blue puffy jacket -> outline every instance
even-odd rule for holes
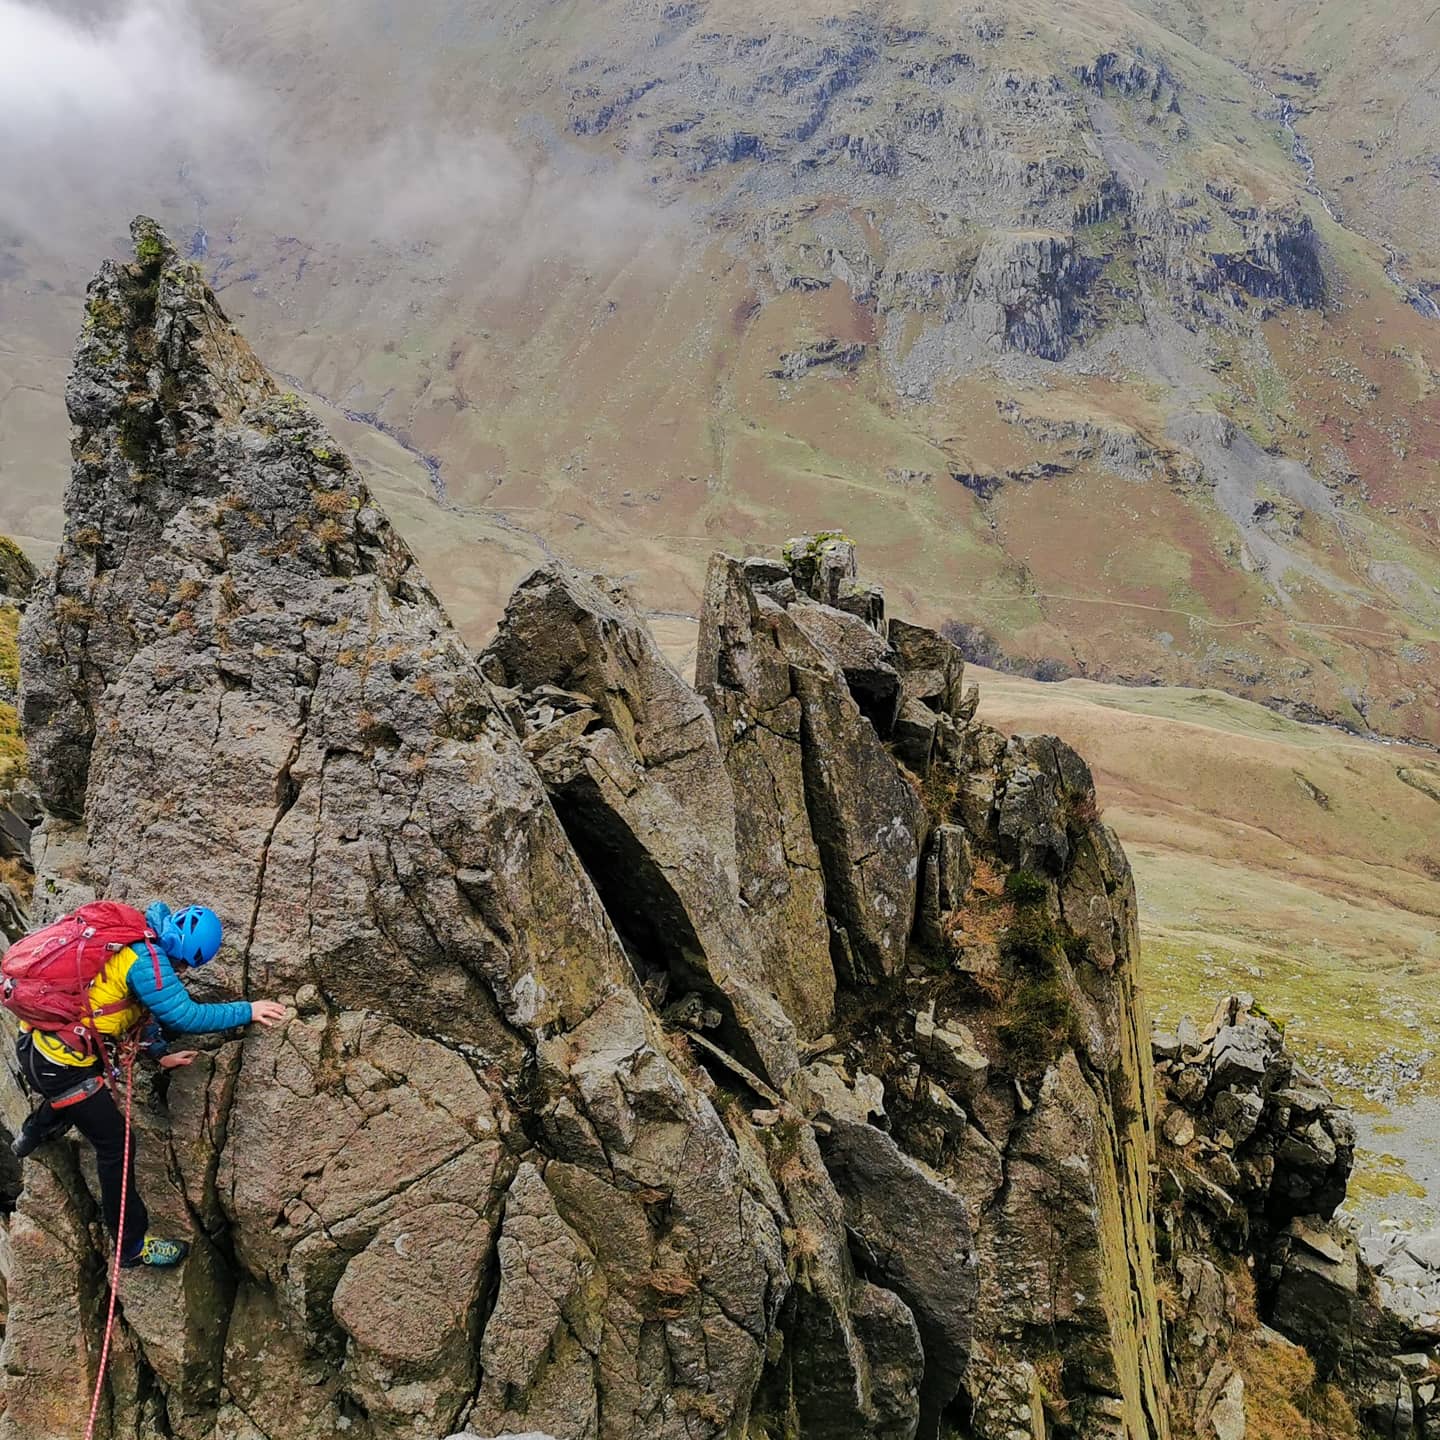
[[[195,1034],[213,1033],[249,1024],[254,1015],[249,1001],[209,1004],[194,1001],[175,973],[171,960],[181,956],[182,939],[167,905],[157,901],[146,909],[146,922],[157,937],[158,956],[151,957],[148,947],[137,947],[126,977],[128,989],[154,1017],[144,1034],[145,1047],[154,1058],[166,1051],[166,1033]]]
[[[147,947],[141,947],[127,973],[127,981],[131,992],[167,1031],[186,1034],[207,1034],[247,1025],[252,1021],[252,1007],[249,1001],[203,1004],[193,999],[179,978],[168,956],[162,951],[153,959]]]

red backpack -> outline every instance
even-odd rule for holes
[[[95,1009],[90,1004],[90,986],[117,952],[129,946],[147,945],[155,964],[157,984],[160,976],[154,935],[139,910],[115,901],[95,901],[14,943],[0,960],[0,1003],[32,1028],[50,1032],[87,1054],[94,1051],[96,1034],[93,1022],[101,1016],[119,1012],[136,1002],[126,999]]]

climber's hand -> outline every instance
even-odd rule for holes
[[[286,1007],[278,1002],[262,1000],[252,1002],[252,1023],[258,1023],[267,1027],[272,1026],[284,1020],[287,1014]]]
[[[188,1066],[197,1058],[198,1052],[193,1050],[168,1053],[160,1057],[158,1063],[163,1070],[170,1070]]]

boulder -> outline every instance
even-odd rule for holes
[[[850,982],[884,978],[900,969],[914,921],[920,849],[924,838],[925,814],[920,800],[846,690],[836,685],[833,675],[811,663],[791,668],[808,743],[804,749],[806,792],[812,829],[820,853],[831,914],[836,923],[840,968]],[[796,658],[812,657],[791,649]]]
[[[813,935],[808,899],[822,889],[836,978],[853,982],[893,975],[903,961],[915,914],[919,857],[926,822],[922,804],[851,695],[844,676],[784,608],[756,597],[746,582],[740,563],[720,557],[711,566],[702,614],[696,683],[717,712],[731,770],[744,769],[743,785],[755,793],[758,821],[746,849],[755,873],[772,877],[785,888],[809,837],[820,868],[797,898],[804,903],[802,938],[808,946]],[[772,805],[779,808],[774,820],[764,819]]]
[[[1246,1440],[1247,1430],[1245,1403],[1245,1387],[1243,1377],[1237,1372],[1232,1374],[1226,1382],[1209,1415],[1210,1425],[1216,1440]]]
[[[900,1151],[892,1139],[876,1128],[841,1121],[821,1140],[825,1163],[845,1204],[846,1223],[864,1252],[872,1274],[906,1303],[915,1318],[927,1362],[920,1392],[919,1437],[935,1440],[942,1410],[954,1399],[966,1370],[973,1329],[977,1281],[971,1229],[963,1201]]]
[[[889,624],[888,637],[902,681],[905,699],[917,701],[933,711],[957,717],[964,702],[964,660],[957,646],[933,630],[896,619]]]
[[[862,620],[865,624],[879,633],[885,634],[887,629],[886,622],[884,593],[882,587],[874,583],[857,583],[841,587],[836,607]]]
[[[1278,1051],[1278,1032],[1260,1017],[1248,1016],[1238,1024],[1223,1026],[1211,1041],[1211,1085],[1219,1089],[1230,1088],[1258,1089],[1264,1080]]]
[[[914,1440],[921,1422],[920,1378],[925,1370],[925,1352],[914,1314],[898,1295],[876,1285],[864,1283],[851,1307],[854,1327],[865,1354],[871,1415],[863,1434],[866,1440]]]
[[[932,1006],[930,1011],[917,1015],[915,1025],[915,1045],[920,1061],[953,1083],[963,1101],[968,1101],[984,1089],[989,1075],[989,1062],[976,1046],[974,1035],[962,1024],[957,1023],[951,1028],[935,1023]]]
[[[889,737],[894,729],[901,698],[901,678],[893,662],[894,657],[884,639],[862,619],[839,608],[801,600],[789,607],[790,618],[834,667],[840,670],[857,705],[884,739]]]
[[[937,950],[945,946],[944,925],[946,916],[958,910],[966,903],[974,875],[974,859],[968,834],[964,828],[951,824],[938,824],[931,832],[926,848],[922,869],[916,933],[922,942]]]
[[[529,696],[563,687],[578,698],[574,717],[594,713],[602,722],[540,748],[527,742],[560,817],[634,956],[646,972],[666,974],[675,990],[705,995],[720,1010],[723,1040],[743,1062],[780,1086],[798,1069],[795,1028],[778,996],[786,954],[767,951],[765,928],[757,938],[741,903],[735,796],[710,711],[667,663],[627,595],[605,583],[552,564],[524,580],[510,600],[488,653],[510,686]],[[773,810],[776,797],[762,792],[754,802]]]
[[[940,717],[921,701],[906,698],[902,705],[891,730],[891,747],[894,754],[907,768],[922,777],[928,774],[936,746]]]
[[[718,555],[709,567],[703,603],[696,677],[697,689],[715,717],[715,733],[734,797],[735,852],[740,893],[773,989],[802,1037],[810,1040],[825,1033],[832,1020],[836,987],[822,858],[810,815],[805,758],[804,707],[795,689],[791,663],[779,638],[786,619],[784,609],[757,597],[740,562]]]
[[[1415,1416],[1414,1398],[1409,1380],[1401,1376],[1386,1378],[1377,1382],[1372,1391],[1369,1404],[1364,1409],[1365,1418],[1378,1434],[1390,1440],[1407,1440],[1414,1434]]]
[[[1001,764],[1002,787],[999,798],[999,835],[1007,858],[1019,867],[1040,871],[1062,869],[1070,861],[1072,819],[1082,822],[1072,827],[1078,832],[1094,818],[1094,785],[1088,767],[1072,748],[1051,736],[1014,736],[1008,741]]]
[[[1353,1237],[1337,1229],[1332,1236],[1339,1258],[1333,1258],[1334,1251],[1322,1254],[1314,1243],[1295,1244],[1286,1260],[1272,1308],[1271,1322],[1275,1328],[1310,1351],[1323,1364],[1331,1364],[1351,1346],[1359,1300],[1359,1264]]]
[[[833,607],[858,584],[858,570],[854,544],[845,537],[831,532],[817,535],[802,535],[786,542],[783,552],[786,566],[799,594]]]

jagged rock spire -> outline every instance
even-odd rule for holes
[[[976,723],[957,654],[933,632],[890,624],[842,540],[792,548],[790,565],[716,558],[707,589],[698,690],[666,666],[623,590],[555,566],[522,583],[484,662],[470,655],[359,475],[297,398],[276,389],[189,264],[142,220],[133,264],[104,266],[92,289],[69,400],[77,429],[65,544],[26,621],[24,707],[46,817],[36,852],[45,911],[90,897],[202,899],[220,911],[231,941],[209,983],[292,1002],[285,1028],[222,1043],[139,1098],[140,1181],[158,1225],[192,1236],[195,1251],[172,1286],[130,1296],[110,1399],[114,1433],[308,1440],[544,1430],[561,1440],[715,1440],[736,1435],[931,1440],[962,1411],[983,1440],[1029,1425],[1057,1385],[1079,1435],[1151,1440],[1167,1432],[1148,1202],[1148,1071],[1135,992],[1133,887],[1080,758],[1051,738],[1007,739]],[[73,1340],[99,1325],[98,1244],[82,1172],[59,1146],[29,1164],[10,1231],[0,1440],[74,1435],[89,1403]],[[1059,1378],[1034,1337],[1062,1334],[1070,1348]]]

